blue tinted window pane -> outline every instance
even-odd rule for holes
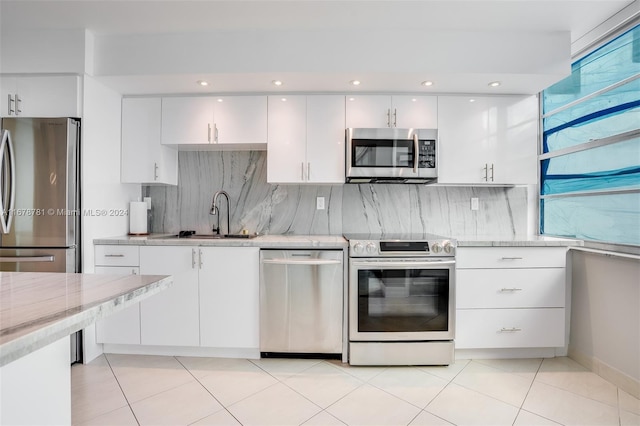
[[[545,195],[579,191],[620,189],[640,186],[640,137],[631,140],[547,159],[542,162],[542,178],[541,193]]]
[[[640,26],[637,26],[576,62],[572,66],[572,74],[568,77],[555,84],[543,92],[543,113],[547,113],[567,104],[611,85],[640,73]]]
[[[552,152],[561,149],[570,147],[595,140],[638,129],[640,126],[640,106],[628,110],[618,111],[606,116],[599,116],[587,121],[582,122],[552,133],[543,134],[543,153]]]
[[[612,243],[640,245],[640,193],[630,193],[628,194],[609,194],[579,197],[554,198],[541,200],[541,215],[544,219],[541,225],[541,234],[570,237]]]

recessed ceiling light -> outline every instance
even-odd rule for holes
[[[433,82],[431,81],[424,81],[420,84],[424,86],[425,86],[429,87],[427,86],[432,86],[433,84]]]
[[[272,84],[276,86],[280,86],[284,83],[282,81],[278,80],[274,80],[273,79]]]
[[[218,98],[217,101],[219,102],[223,102],[223,99],[222,98]]]
[[[494,81],[487,84],[491,87],[497,87],[501,85],[501,82],[499,81]]]
[[[475,99],[471,98],[473,99],[469,99],[470,104],[471,103],[475,102]]]
[[[350,83],[351,84],[355,86],[357,86],[361,84],[362,83],[358,80],[351,80]]]
[[[286,102],[287,100],[287,98],[283,98],[285,97],[281,98],[281,101]]]
[[[349,101],[353,101],[356,99],[353,97],[348,98]]]
[[[418,100],[416,98],[412,98],[411,100],[412,102],[416,102]]]
[[[203,80],[198,80],[197,83],[198,84],[202,86],[208,86],[208,82]]]

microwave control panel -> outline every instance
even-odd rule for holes
[[[436,168],[436,140],[419,140],[419,153],[418,164],[419,168]]]

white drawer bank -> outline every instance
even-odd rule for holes
[[[456,334],[455,338],[456,358],[506,357],[548,357],[565,355],[568,331],[568,292],[566,268],[567,247],[458,247],[456,257]]]

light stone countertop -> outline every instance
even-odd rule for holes
[[[254,238],[231,238],[211,239],[187,238],[171,238],[176,234],[152,234],[148,236],[124,236],[107,238],[95,239],[93,244],[106,245],[170,245],[240,247],[279,248],[289,248],[293,249],[298,248],[342,249],[348,246],[347,242],[342,236],[336,235],[260,235]]]
[[[583,246],[583,241],[574,239],[563,238],[543,236],[538,235],[528,236],[524,235],[520,236],[488,235],[481,235],[477,236],[464,236],[454,237],[457,241],[457,247],[558,247]]]
[[[172,238],[173,234],[152,234],[148,236],[125,236],[95,239],[93,244],[112,245],[185,245],[235,247],[284,248],[343,248],[348,247],[348,242],[342,236],[332,235],[263,235],[248,239],[220,239]],[[535,235],[531,236],[493,235],[463,235],[450,237],[456,240],[458,247],[538,247],[583,246],[583,242],[579,240]]]
[[[121,310],[169,287],[173,280],[171,276],[159,275],[120,275],[53,273],[0,272],[0,367],[73,333],[116,311]]]

